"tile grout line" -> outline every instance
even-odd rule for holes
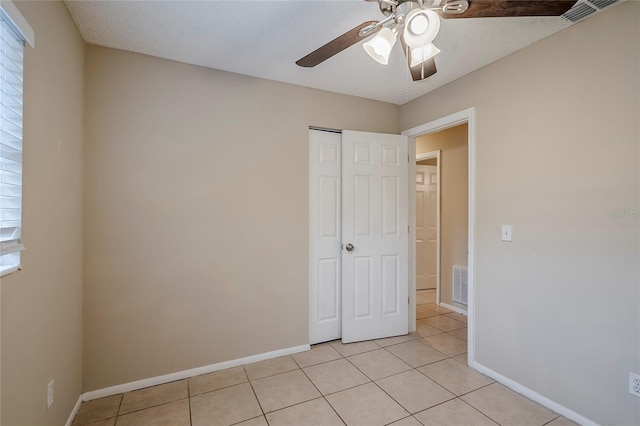
[[[491,383],[481,386],[475,389],[468,392],[463,393],[457,396],[460,398],[464,396],[466,396],[472,393],[490,386],[496,383],[498,383],[494,381],[491,382]]]
[[[119,394],[122,398],[120,404],[118,408],[118,412],[117,417],[124,416],[133,413],[169,404],[178,401],[190,398],[189,391],[188,383],[188,379],[181,379],[146,387],[146,388],[137,389]],[[124,396],[127,394],[141,391],[174,383],[186,380],[187,384],[187,396],[182,398],[172,399],[172,400],[159,403],[134,410],[125,413],[121,413],[122,407],[124,400]]]
[[[468,406],[496,424],[501,425],[498,421],[492,418],[472,405],[465,401],[462,397],[490,386],[496,383],[493,379],[492,382],[480,387],[456,396],[454,399],[458,399],[460,401],[464,404]],[[459,330],[463,328],[468,328],[469,324],[458,320],[454,318],[450,318],[448,315],[456,312],[450,312],[448,313],[435,315],[421,319],[416,318],[416,321],[425,320],[429,318],[434,318],[438,316],[446,316],[446,317],[459,322],[466,326],[447,331],[444,331],[433,325],[425,323],[426,324],[437,329],[443,332],[439,334],[447,334],[465,342],[467,346],[467,350],[468,352],[469,342],[458,337],[450,334],[452,331]],[[454,400],[450,399],[450,400],[442,402],[431,407],[426,410],[428,410]],[[419,372],[427,377],[448,391],[453,393],[446,388],[442,385],[429,377],[425,374],[420,371]],[[453,359],[457,362],[454,358],[459,356],[463,354],[449,356],[449,357],[445,359]],[[559,414],[558,416],[546,423],[545,425],[560,417],[562,417]],[[471,368],[468,365],[462,364],[466,366],[464,367]],[[435,363],[425,364],[428,365]]]
[[[389,423],[385,424],[385,426],[389,426],[395,424],[393,423],[399,422],[403,420],[405,420],[409,418],[413,418],[415,420],[421,425],[422,425],[422,422],[421,422],[414,417],[413,414],[410,414],[410,415],[394,421]]]
[[[374,384],[384,393],[395,402],[410,415],[399,419],[397,419],[390,423],[401,420],[405,418],[412,417],[415,415],[412,413],[405,407],[388,393],[375,381],[377,380],[381,380],[385,378],[394,376],[395,375],[402,374],[408,371],[415,370],[420,374],[431,381],[444,390],[452,395],[454,397],[433,406],[420,411],[424,411],[432,408],[436,406],[460,398],[439,383],[429,377],[425,374],[419,371],[418,369],[427,365],[433,364],[437,362],[443,361],[447,359],[452,359],[456,356],[461,355],[459,354],[451,356],[443,353],[441,354],[446,356],[446,358],[423,365],[418,367],[414,367],[410,365],[387,349],[389,347],[396,346],[404,343],[408,343],[417,340],[434,350],[441,353],[441,352],[434,348],[428,345],[420,339],[414,339],[396,344],[383,347],[379,345],[381,349],[384,349],[388,353],[411,367],[411,369],[406,371],[400,372],[374,380],[369,376],[367,375],[354,364],[348,357],[343,357],[352,365],[366,377],[371,381],[369,382]],[[337,393],[360,386],[363,386],[364,384],[334,392]],[[443,332],[438,334],[445,334],[448,332],[441,331]],[[373,351],[366,351],[361,353],[372,352]],[[443,314],[438,314],[437,316],[445,315]],[[482,387],[478,388],[473,391],[483,388]],[[360,354],[355,354],[351,356],[359,355]]]
[[[189,422],[190,426],[193,426],[192,412],[191,405],[191,395],[190,386],[190,382],[187,378],[187,393],[188,397],[189,417]]]
[[[345,356],[333,347],[330,343],[339,340],[332,340],[332,341],[320,343],[312,345],[310,351],[312,351],[314,346],[326,345],[334,351],[334,352],[338,354],[339,358],[329,360],[311,364],[304,366],[305,367],[300,366],[301,369],[311,367],[317,365],[323,364],[334,361],[338,360],[341,358],[345,358]],[[292,358],[294,358],[294,361],[300,365],[295,359],[292,355]],[[297,355],[301,355],[299,354],[294,354]]]
[[[301,367],[300,369],[305,376],[311,383],[315,387],[319,394],[319,396],[314,398],[296,403],[288,406],[282,407],[276,410],[270,411],[269,414],[277,412],[309,402],[318,399],[324,399],[331,408],[335,413],[335,410],[328,401],[322,393],[306,374]],[[263,415],[268,424],[269,424],[267,417],[267,412],[266,414],[263,409]],[[260,404],[259,400],[254,390],[254,394],[259,404]],[[293,370],[282,373],[278,373],[283,374],[291,372],[296,370]],[[277,374],[270,376],[266,377],[273,377],[279,375]],[[336,413],[341,420],[342,419],[336,411]],[[262,378],[255,380],[260,380],[264,378]],[[261,409],[263,407],[260,405]]]
[[[348,358],[345,357],[346,360],[355,368],[359,371],[366,377],[371,381],[369,382],[374,382],[374,380],[363,371]],[[382,349],[384,349],[383,347]],[[404,362],[403,360],[402,362]]]
[[[458,399],[463,403],[467,405],[487,418],[492,421],[501,426],[501,423],[500,423],[496,420],[492,418],[491,417],[472,405],[461,398],[459,397]],[[483,388],[487,386],[485,386],[483,387],[476,390],[478,390]],[[472,393],[470,392],[466,394],[465,395]],[[486,385],[489,386],[491,385]]]
[[[247,375],[248,381],[257,381],[273,377],[292,372],[297,370],[301,370],[300,366],[295,368],[290,370],[288,370],[272,374],[266,376],[253,379],[250,379]]]
[[[336,359],[309,365],[309,366],[303,368],[299,366],[298,362],[296,362],[294,358],[293,360],[305,376],[318,391],[320,396],[306,401],[302,401],[298,403],[275,410],[273,412],[284,410],[295,406],[300,405],[313,400],[322,398],[330,405],[333,410],[344,423],[344,420],[335,410],[326,397],[328,396],[364,385],[364,384],[373,383],[379,388],[402,408],[409,413],[409,416],[403,418],[412,417],[415,415],[410,413],[407,409],[394,398],[383,389],[380,386],[375,380],[373,380],[368,376],[354,364],[345,356],[338,352],[341,357],[346,360],[366,377],[370,380],[366,383],[353,386],[334,392],[326,394],[327,395],[322,394],[315,384],[307,374],[304,368],[308,368],[320,365],[339,360],[340,358]],[[453,397],[447,400],[429,407],[424,410],[418,411],[421,412],[427,410],[455,399],[459,399],[464,402],[460,397],[470,393],[474,392],[483,388],[491,385],[496,382],[493,382],[470,391],[460,395],[456,395],[444,386],[417,369],[428,365],[454,358],[462,354],[453,355],[449,356],[445,354],[442,355],[448,356],[441,360],[436,361],[415,367],[409,365],[412,369],[400,372],[376,379],[377,380],[381,380],[385,378],[404,373],[408,371],[415,370],[423,376],[437,384],[437,385],[453,395]],[[253,380],[259,380],[295,371],[295,369],[286,372],[278,373],[272,375],[259,378]],[[404,343],[408,343],[419,339],[414,339],[408,341],[399,343],[395,345],[389,345],[389,347],[395,346]],[[378,349],[372,349],[374,350],[362,352],[357,354],[351,355],[352,357],[358,355],[369,352],[371,352]],[[474,407],[471,407],[475,410],[479,412],[493,421],[495,421],[483,413],[478,410]],[[397,356],[389,351],[386,352],[399,359]],[[379,349],[386,349],[387,347],[380,347]],[[426,343],[422,342],[421,343],[426,345]],[[265,418],[266,420],[266,414],[264,414]],[[404,362],[401,358],[400,361]],[[435,348],[431,348],[435,350]],[[257,400],[257,394],[256,397]]]
[[[367,382],[352,386],[333,392],[321,395],[324,397],[332,396],[341,392],[353,389],[358,387],[363,386],[370,383],[372,383],[374,382],[367,377],[368,381]]]
[[[264,418],[267,423],[268,426],[269,424],[264,414],[262,415],[253,417],[248,419],[233,423],[227,426],[233,426],[238,425],[247,421],[256,419],[261,417]]]
[[[346,425],[347,424],[346,422],[340,415],[325,396],[316,385],[303,369],[301,369],[303,373],[305,376],[318,392],[319,393],[321,398],[325,401],[342,422]],[[316,399],[318,398],[313,398]],[[304,401],[307,402],[309,401]]]
[[[248,377],[247,380],[233,384],[210,390],[196,394],[193,395],[188,398],[197,397],[207,394],[221,390],[228,389],[232,387],[240,385],[249,382],[249,381]]]
[[[432,379],[417,369],[425,366],[413,367],[411,368],[414,370],[443,389],[447,392],[453,395],[454,397],[442,402],[429,407],[424,410],[420,410],[420,412],[430,409],[436,406],[455,399],[458,398],[455,394],[433,379]],[[388,393],[375,381],[373,382],[386,394],[413,416],[416,413],[412,413],[398,401],[392,396]],[[412,370],[405,371],[400,373],[395,374],[402,374]],[[392,377],[393,375],[382,378],[377,380],[381,380],[388,377]],[[441,361],[436,361],[433,363],[440,362]],[[430,364],[425,364],[426,365]]]
[[[187,397],[180,398],[165,402],[164,402],[157,404],[138,409],[128,412],[120,414],[119,413],[117,417],[122,417],[131,414],[136,413],[147,410],[163,406],[171,404],[175,402],[180,401],[191,398],[187,396]]]
[[[116,419],[114,423],[114,426],[118,423],[118,419],[120,416],[120,412],[122,405],[124,397],[124,393],[120,394],[120,401],[118,405],[118,409],[116,413]]]
[[[495,381],[486,385],[481,386],[468,392],[458,395],[453,392],[437,381],[419,370],[421,368],[427,365],[431,365],[440,362],[451,359],[460,355],[448,356],[447,358],[417,367],[412,368],[428,379],[432,381],[446,391],[454,395],[454,397],[434,405],[423,410],[421,410],[415,413],[411,413],[412,418],[417,414],[434,408],[457,399],[469,406],[473,409],[497,424],[500,425],[497,421],[493,419],[481,411],[469,404],[461,398],[463,396],[479,390],[489,386],[495,383]],[[376,383],[388,396],[395,400],[394,398],[385,391]],[[402,406],[398,401],[395,402]],[[471,367],[466,366],[467,369]],[[396,374],[402,374],[401,372]],[[386,377],[391,377],[390,375]],[[417,422],[421,423],[420,421]]]
[[[558,416],[551,420],[547,422],[540,426],[545,426],[549,424],[557,419],[561,417],[561,415],[558,415]],[[553,412],[556,414],[558,413]]]
[[[352,356],[354,356],[370,352],[377,350],[381,348],[382,347],[373,341],[375,340],[370,340],[362,342],[371,342],[377,345],[378,347],[373,349],[367,350],[363,350],[365,351],[355,353],[350,355],[346,355],[342,354],[339,350],[334,348],[342,357],[346,358]],[[341,342],[339,341],[341,340],[337,339],[329,342],[327,343],[336,342]],[[353,342],[356,343],[362,343],[360,342]]]
[[[411,416],[412,416],[412,414],[407,408],[394,398],[382,388],[379,384],[374,381],[371,382],[376,386],[385,394],[395,402],[400,407]],[[401,419],[397,419],[391,422],[392,423]],[[401,374],[403,373],[399,373],[397,374]],[[406,370],[409,371],[411,370]],[[392,376],[387,376],[390,377]]]
[[[355,365],[345,356],[334,348],[342,357],[344,359],[348,362],[365,377],[369,380],[368,382],[361,384],[353,386],[331,393],[324,395],[317,387],[306,373],[303,368],[300,368],[305,376],[319,392],[321,396],[319,398],[315,398],[285,407],[272,411],[275,412],[280,411],[298,405],[317,399],[322,398],[327,402],[332,409],[346,425],[346,422],[335,409],[330,402],[326,397],[332,395],[348,390],[353,389],[357,387],[363,386],[367,384],[372,383],[379,387],[379,385]],[[380,349],[384,349],[383,347],[379,347],[368,351],[364,351],[356,354],[350,356],[355,356],[366,353],[374,351]],[[337,360],[332,360],[322,363],[315,364],[304,368],[312,367],[316,365],[320,365]],[[402,405],[397,403],[410,414],[406,417],[412,416]],[[396,355],[390,354],[394,357]],[[385,394],[387,393],[381,389]],[[401,374],[401,372],[395,374]],[[385,377],[390,377],[389,375]],[[403,362],[405,361],[400,360]],[[410,370],[405,370],[408,371]],[[284,373],[279,373],[282,374]],[[273,376],[268,376],[271,377]],[[265,417],[266,419],[266,414]]]
[[[320,396],[303,401],[268,412],[273,413],[293,407],[299,405],[303,404],[307,402],[322,398],[333,408],[331,405],[313,382],[307,375],[302,368],[298,368],[305,376],[318,392]],[[269,377],[275,377],[275,376],[292,372],[297,370],[291,370],[285,372],[272,375],[261,378],[254,380],[260,380],[265,379]],[[261,410],[263,411],[263,415],[268,424],[267,413],[265,413],[256,394],[254,389],[254,394],[260,405]],[[251,384],[252,388],[253,390],[253,386]],[[251,383],[251,380],[248,381]]]
[[[244,365],[242,365],[243,371],[244,371],[246,376],[247,376],[248,382],[251,388],[255,398],[262,413],[262,415],[265,419],[268,425],[269,423],[267,419],[266,414],[258,397],[253,386],[252,382],[247,373]]]

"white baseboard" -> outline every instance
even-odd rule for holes
[[[443,307],[463,315],[467,316],[468,314],[469,313],[465,310],[461,308],[442,302],[438,305]]]
[[[308,344],[268,352],[228,361],[195,368],[127,383],[87,392],[82,394],[79,398],[65,426],[70,426],[82,402],[104,397],[115,395],[122,393],[162,384],[191,377],[198,375],[210,373],[228,368],[288,355],[305,351],[310,350],[310,345]]]
[[[599,426],[597,423],[559,404],[541,395],[517,382],[502,375],[477,362],[473,361],[470,366],[482,374],[490,377],[496,381],[502,384],[520,394],[573,421],[583,426]]]
[[[291,354],[305,351],[310,349],[310,345],[303,345],[295,347],[287,348],[242,358],[190,369],[164,375],[136,381],[88,392],[83,394],[83,401],[86,401],[140,389],[183,379],[224,369],[269,359]]]
[[[78,411],[83,401],[82,396],[83,395],[80,395],[69,416],[65,424],[65,426],[71,426],[72,423],[74,418]]]

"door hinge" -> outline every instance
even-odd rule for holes
[[[411,155],[407,154],[407,161],[410,162],[410,156]]]
[[[408,233],[410,233],[410,227],[408,224]]]
[[[410,299],[408,296],[408,304],[410,304]]]

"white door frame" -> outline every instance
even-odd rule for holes
[[[415,241],[416,236],[415,223],[415,138],[422,135],[439,131],[462,124],[468,123],[468,302],[468,365],[473,364],[475,357],[475,247],[474,242],[476,202],[476,178],[475,174],[476,164],[476,128],[475,107],[472,107],[406,130],[400,134],[410,136],[409,147],[409,179],[410,187],[408,212],[410,225],[409,252],[409,293],[410,297],[409,314],[409,331],[416,331],[416,311]]]
[[[414,164],[420,161],[431,159],[436,159],[437,176],[436,227],[437,225],[436,242],[436,303],[440,305],[440,293],[441,267],[440,263],[441,249],[441,231],[440,227],[441,213],[441,158],[441,150],[438,150],[416,155]],[[416,152],[414,148],[412,152]],[[414,233],[416,232],[414,227]],[[415,145],[415,140],[413,144]]]

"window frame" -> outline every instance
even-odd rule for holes
[[[22,54],[24,55],[24,47],[28,44],[33,48],[35,44],[35,35],[33,30],[14,4],[11,0],[3,0],[0,4],[0,18],[10,31],[17,41],[23,43],[23,49]],[[21,240],[22,218],[22,210],[23,204],[22,200],[23,190],[22,171],[20,181],[20,209],[19,228],[20,236],[16,239],[0,242],[0,256],[8,256],[14,254],[17,258],[17,263],[3,270],[0,268],[0,278],[21,269],[21,253],[25,248]],[[19,128],[24,129],[24,87],[23,92],[21,97],[22,107],[20,111],[21,120]],[[20,161],[21,167],[23,163],[22,159],[23,151],[22,145],[24,141],[24,135],[21,136],[20,143],[20,153],[21,159]],[[24,57],[23,55],[21,80],[24,85]]]

